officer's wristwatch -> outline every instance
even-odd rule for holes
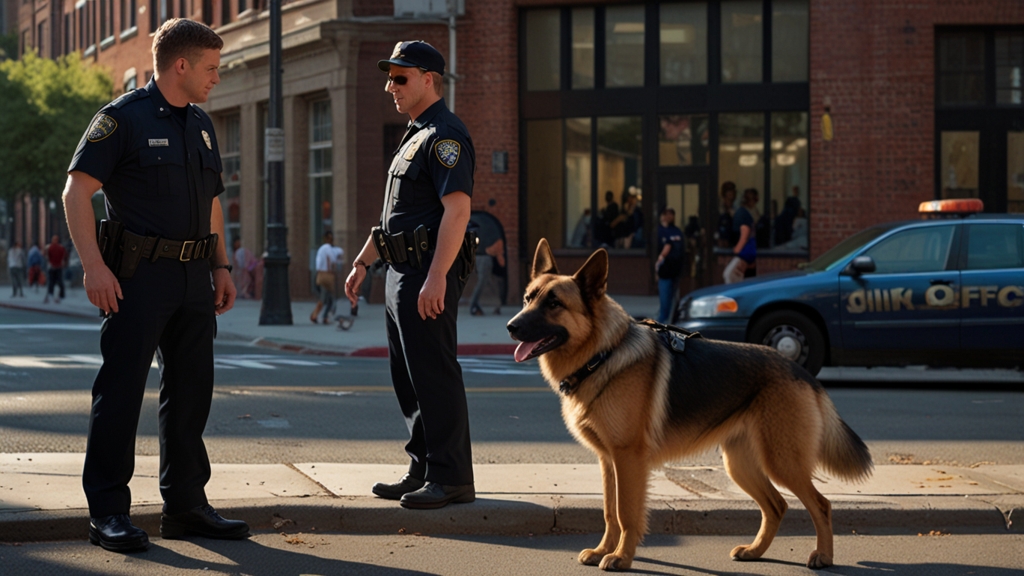
[[[211,272],[216,270],[219,269],[226,269],[230,274],[233,270],[233,266],[229,264],[221,264],[219,265],[215,265],[211,267]]]

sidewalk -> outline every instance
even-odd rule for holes
[[[400,479],[405,466],[293,462],[273,465],[215,464],[207,491],[211,501],[225,516],[245,519],[254,529],[284,532],[538,534],[557,532],[600,532],[603,528],[600,474],[597,464],[484,464],[475,466],[478,501],[470,505],[452,505],[438,511],[411,511],[369,494],[372,483]],[[1012,530],[1012,511],[1024,508],[1024,466],[983,465],[973,468],[921,465],[879,465],[870,480],[857,486],[823,479],[817,486],[832,501],[836,533],[927,533],[933,530],[958,533],[997,533]],[[80,481],[84,454],[49,453],[45,454],[0,454],[0,542],[82,539],[87,532],[88,515]],[[734,485],[721,467],[666,467],[652,474],[649,503],[651,533],[754,535],[761,517],[753,501]],[[219,338],[314,354],[386,357],[383,305],[363,305],[351,330],[309,323],[313,302],[293,303],[293,326],[259,326],[260,302],[242,300],[219,320]],[[1022,372],[1003,370],[965,370],[825,368],[821,380],[1024,382]],[[459,319],[460,354],[512,354],[514,346],[504,326],[518,307],[506,307],[502,314],[474,317],[462,306]],[[139,457],[133,482],[133,520],[153,535],[158,534],[160,507],[156,457]],[[25,298],[0,300],[0,308],[32,309],[93,319],[99,327],[99,317],[81,289],[71,290],[60,304],[42,304],[42,294],[28,293]],[[800,502],[786,494],[791,510],[783,524],[783,533],[811,534],[814,530]],[[653,315],[657,308],[657,297],[615,297],[631,315]]]
[[[597,464],[485,464],[475,466],[477,501],[432,511],[413,511],[371,495],[368,488],[376,481],[398,481],[407,467],[398,465],[314,463],[266,465],[214,464],[207,493],[212,504],[226,517],[245,519],[255,530],[289,532],[468,534],[520,535],[559,532],[601,532],[603,528],[600,473]],[[1014,510],[1024,508],[1024,466],[984,465],[972,468],[920,465],[879,465],[870,480],[858,486],[824,479],[815,484],[832,501],[834,532],[915,534],[936,531],[955,533],[1003,533],[1014,529],[1010,518]],[[0,454],[0,542],[82,539],[87,534],[88,514],[80,480],[84,454]],[[654,533],[754,535],[761,517],[753,501],[733,484],[721,467],[666,467],[653,473],[649,485],[650,532]],[[132,485],[134,522],[154,536],[159,534],[158,456],[138,457]],[[783,491],[791,508],[781,529],[788,534],[812,534],[810,518],[797,499]]]

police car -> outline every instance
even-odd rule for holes
[[[674,324],[707,337],[769,345],[815,374],[824,366],[869,366],[921,364],[935,366],[1024,366],[1024,215],[983,214],[980,200],[925,201],[919,210],[929,219],[875,225],[851,236],[798,271],[701,289],[686,295],[675,312]]]

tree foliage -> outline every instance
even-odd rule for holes
[[[9,200],[22,192],[47,199],[60,197],[67,175],[67,168],[79,141],[97,110],[111,99],[113,85],[108,73],[101,68],[84,64],[76,52],[55,60],[41,58],[32,50],[19,59],[0,62],[0,198]]]

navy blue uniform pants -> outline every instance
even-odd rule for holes
[[[210,476],[210,465],[202,438],[210,409],[213,387],[213,344],[216,328],[209,264],[206,260],[183,263],[168,259],[160,259],[155,262],[142,261],[133,277],[120,283],[124,297],[119,303],[119,312],[103,321],[100,343],[103,363],[93,385],[91,414],[83,480],[91,517],[129,513],[131,495],[128,485],[134,471],[135,438],[147,379],[155,352],[161,368],[159,398],[160,487],[166,513],[178,513],[207,503],[204,487]]]
[[[405,448],[411,459],[409,474],[413,477],[446,485],[463,485],[473,483],[472,462],[467,402],[460,365],[457,360],[457,332],[456,328],[458,305],[465,283],[463,262],[457,259],[448,274],[443,313],[435,319],[420,319],[417,305],[420,289],[426,279],[429,259],[419,271],[402,264],[403,272],[389,266],[386,287],[386,318],[391,374],[395,391],[410,434],[410,439]]]

